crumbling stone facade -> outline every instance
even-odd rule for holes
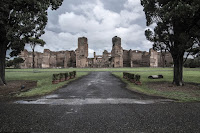
[[[55,52],[51,51],[48,49],[44,49],[44,51],[43,53],[37,52],[35,52],[35,68],[63,68],[72,67],[76,67],[76,60],[75,58],[76,56],[74,51],[63,51]],[[20,57],[26,61],[19,66],[22,68],[32,68],[32,52],[27,52],[29,51],[25,50],[23,51],[22,51],[19,57]]]
[[[85,68],[87,67],[92,68],[109,68],[115,67],[113,68],[128,67],[160,67],[164,66],[168,67],[172,66],[173,62],[171,55],[169,52],[165,53],[161,53],[153,50],[154,49],[150,49],[149,52],[144,51],[132,50],[123,50],[122,46],[121,45],[121,38],[116,36],[112,38],[112,48],[111,52],[106,51],[105,49],[102,55],[96,55],[95,51],[94,53],[94,57],[92,58],[88,58],[88,40],[86,37],[82,37],[78,38],[78,48],[74,51],[57,51],[59,52],[50,51],[49,49],[45,49],[43,53],[37,52],[35,52],[35,68],[66,68],[70,67]],[[32,52],[28,52],[27,50],[23,50],[25,51],[21,52],[20,57],[24,59],[26,61],[25,62],[21,64],[21,68],[31,68],[32,66]]]
[[[133,67],[149,67],[150,66],[150,62],[149,57],[150,59],[150,54],[148,52],[144,51],[133,50],[133,52],[131,49],[130,54],[130,66]]]
[[[24,63],[20,64],[20,67],[23,68],[32,68],[33,63],[33,59],[32,56],[33,58],[32,52],[27,52],[29,51],[25,50],[23,51],[22,51],[19,57],[20,57],[25,60]],[[39,52],[35,52],[35,57],[34,58],[35,64],[35,68],[42,68],[42,66],[43,54]]]
[[[170,53],[169,52],[165,52],[163,53],[155,51],[151,48],[149,51],[150,57],[150,61],[149,59],[150,63],[150,67],[171,67],[173,64],[173,59]]]
[[[111,67],[111,62],[112,58],[111,57],[111,53],[110,53],[106,50],[104,50],[103,55],[96,55],[96,52],[94,52],[94,58],[89,58],[89,67],[94,68],[106,68]]]

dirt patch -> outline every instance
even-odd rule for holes
[[[0,97],[11,96],[20,92],[25,91],[26,91],[37,86],[37,81],[30,81],[18,80],[16,81],[7,81],[7,85],[3,86],[0,86]]]
[[[200,97],[200,84],[192,83],[185,83],[184,86],[178,86],[174,85],[170,82],[150,82],[149,84],[148,82],[148,87],[159,91],[168,92],[174,91],[175,92],[185,92],[191,94],[196,97]]]

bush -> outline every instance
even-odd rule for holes
[[[53,73],[52,79],[53,81],[58,79],[57,78],[56,76],[58,75],[54,74]]]
[[[193,59],[186,59],[188,60],[184,63],[184,67],[193,68],[200,67],[200,60],[197,58]]]
[[[54,81],[55,80],[59,80],[60,76],[59,78],[59,74],[53,74],[52,80]]]
[[[65,79],[67,79],[69,75],[68,73],[65,73]]]
[[[131,79],[134,80],[135,79],[135,75],[134,74],[126,73],[128,72],[123,72],[123,77],[127,79]]]
[[[130,75],[131,74],[127,73],[127,77],[129,80]]]
[[[123,77],[127,79],[128,80],[129,80],[137,85],[141,85],[140,78],[142,76],[138,75],[132,74],[131,73],[123,72]]]
[[[64,78],[65,78],[65,74],[64,73],[60,73],[59,76],[60,76],[60,80]]]
[[[76,71],[73,71],[74,78],[76,75]]]
[[[73,72],[69,72],[70,79],[71,77],[72,79],[74,75]]]
[[[123,72],[123,77],[125,78],[127,73],[125,72]]]
[[[134,80],[135,79],[135,75],[134,74],[130,74],[130,79]]]
[[[135,75],[135,79],[136,81],[140,81],[141,76],[139,75]]]

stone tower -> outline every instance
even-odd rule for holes
[[[123,67],[123,48],[121,46],[121,38],[116,36],[112,38],[112,42],[113,44],[111,53],[112,61],[112,66],[115,67]]]
[[[76,66],[77,68],[81,68],[88,67],[88,41],[86,37],[82,37],[78,38],[78,48],[76,50]]]

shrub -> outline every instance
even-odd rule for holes
[[[57,74],[53,74],[52,78],[53,82],[55,80],[57,80]]]
[[[62,73],[62,77],[65,78],[65,73]]]
[[[64,73],[65,77],[65,79],[68,78],[69,74],[68,73]]]
[[[73,75],[76,76],[76,71],[73,71]]]
[[[130,79],[134,80],[135,79],[135,75],[134,74],[130,74]]]
[[[125,79],[126,75],[126,72],[123,72],[123,76]]]
[[[126,77],[128,80],[129,76],[129,73],[126,73]]]
[[[52,78],[53,82],[55,80],[59,80],[60,78],[60,74],[53,74]]]
[[[131,74],[129,73],[127,73],[128,79],[131,79]]]
[[[53,74],[52,80],[52,84],[56,84],[60,82],[60,74]]]
[[[123,77],[126,77],[126,74],[128,73],[124,72],[123,73]]]
[[[61,79],[65,78],[65,74],[63,73],[61,73],[59,74],[60,78]]]
[[[140,81],[141,76],[139,75],[135,75],[135,79],[136,81]]]
[[[73,72],[69,72],[70,79],[71,78],[73,77]]]
[[[184,67],[193,68],[200,67],[200,58],[196,57],[198,58],[192,59],[186,59],[188,60],[184,63]]]

